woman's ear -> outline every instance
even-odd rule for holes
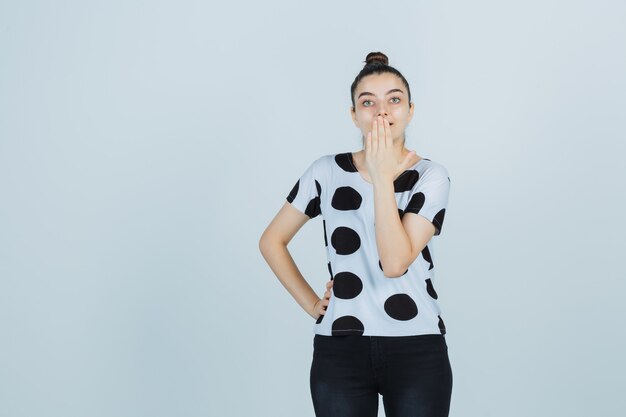
[[[356,115],[355,110],[353,106],[351,106],[350,109],[350,114],[355,125],[358,126],[356,119]]]

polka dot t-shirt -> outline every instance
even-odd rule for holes
[[[333,286],[326,313],[318,318],[313,327],[313,333],[323,335],[401,336],[446,333],[434,285],[435,280],[434,243],[432,238],[415,260],[401,276],[390,278],[383,274],[375,238],[374,186],[365,180],[356,169],[351,152],[323,155],[314,161],[302,174],[286,198],[296,209],[312,218],[321,215],[328,262],[327,266]],[[394,180],[394,190],[400,219],[405,215],[420,215],[432,222],[436,229],[435,236],[440,235],[444,221],[450,187],[450,180],[446,167],[424,157]]]

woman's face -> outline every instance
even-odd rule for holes
[[[399,77],[391,73],[369,74],[359,82],[355,92],[355,108],[351,108],[351,113],[354,123],[361,131],[364,139],[372,129],[372,122],[379,115],[389,121],[394,142],[398,140],[403,140],[405,128],[409,123],[413,115],[414,107],[408,100],[408,92]]]

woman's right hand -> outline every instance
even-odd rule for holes
[[[333,280],[329,280],[326,284],[327,291],[324,294],[324,298],[319,300],[315,305],[314,309],[315,319],[319,319],[320,315],[324,315],[330,299],[332,286],[333,286]]]

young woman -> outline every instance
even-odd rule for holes
[[[441,233],[448,201],[450,179],[444,166],[405,148],[404,132],[413,115],[414,109],[408,83],[398,70],[388,65],[388,58],[378,51],[366,56],[366,64],[351,85],[351,118],[362,133],[363,150],[326,155],[314,160],[294,185],[284,205],[265,231],[259,243],[262,254],[277,277],[302,308],[315,319],[310,387],[316,417],[377,417],[381,393],[386,417],[448,417],[452,386],[452,374],[445,337],[446,332],[433,282],[435,269],[433,237]],[[321,214],[330,276],[323,299],[319,298],[300,273],[287,249],[287,245],[304,223]]]

